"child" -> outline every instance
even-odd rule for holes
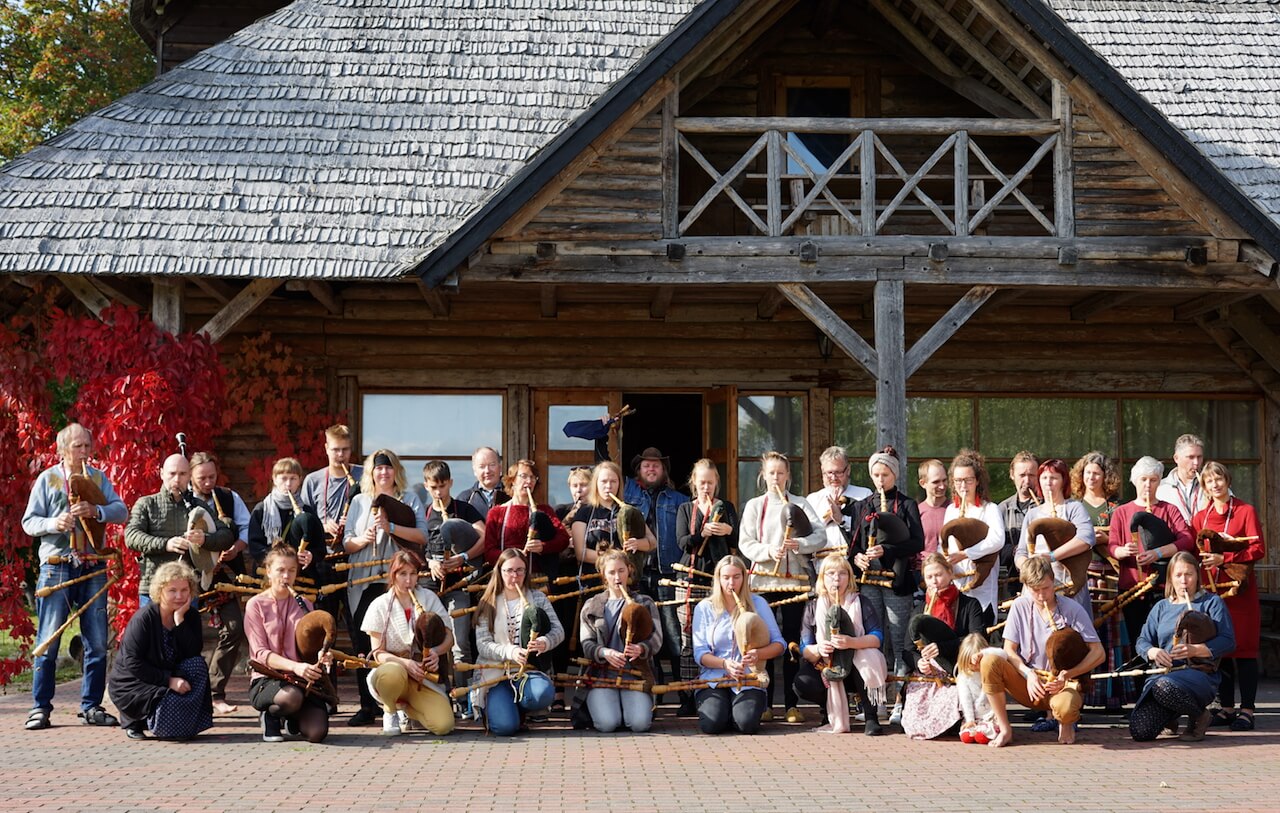
[[[982,689],[980,667],[983,657],[990,654],[1005,658],[1004,650],[989,646],[987,640],[979,633],[971,633],[964,638],[958,651],[956,680],[964,721],[959,735],[962,742],[986,744],[998,733],[994,712]]]

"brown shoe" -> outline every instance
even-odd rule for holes
[[[1186,742],[1197,742],[1203,740],[1207,729],[1212,718],[1212,713],[1206,708],[1196,719],[1192,721],[1184,733],[1179,735],[1179,739]]]

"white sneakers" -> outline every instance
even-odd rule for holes
[[[383,713],[383,735],[388,736],[398,736],[403,732],[400,723],[400,718],[398,713]]]

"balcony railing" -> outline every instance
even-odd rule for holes
[[[711,182],[694,203],[679,210],[677,234],[684,237],[714,204],[727,198],[762,236],[777,237],[794,234],[797,228],[819,216],[835,220],[838,233],[870,236],[885,233],[914,233],[912,227],[892,222],[910,207],[919,230],[920,217],[933,224],[921,233],[942,233],[959,237],[982,234],[997,211],[1013,213],[1031,229],[1042,228],[1049,236],[1061,236],[1052,210],[1071,203],[1059,200],[1055,190],[1034,200],[1022,187],[1047,157],[1069,145],[1057,120],[1017,119],[849,119],[761,117],[697,118],[675,118],[676,146],[705,172]],[[846,136],[849,142],[837,156],[823,167],[791,134],[822,134]],[[723,172],[706,156],[710,152],[723,164],[727,161],[724,144],[741,144],[752,138],[750,146]],[[1025,139],[1011,151],[1019,160],[1030,149],[1029,159],[1009,162],[1010,151],[996,152],[990,139]],[[929,156],[912,169],[905,166],[933,147]],[[1059,185],[1054,172],[1047,172],[1051,185]],[[973,139],[981,136],[986,150]],[[715,142],[716,152],[704,145]],[[904,153],[919,153],[909,160]]]

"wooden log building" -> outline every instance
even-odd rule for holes
[[[800,493],[813,489],[822,448],[843,442],[860,458],[890,442],[917,461],[973,443],[992,460],[996,491],[1010,492],[1004,465],[1019,448],[1072,459],[1096,447],[1129,463],[1144,453],[1170,459],[1175,436],[1196,431],[1236,475],[1236,490],[1263,510],[1270,540],[1280,539],[1280,288],[1280,11],[1252,2],[1056,0],[301,0],[133,0],[133,24],[158,55],[159,78],[0,169],[0,293],[5,314],[39,303],[44,290],[96,313],[113,300],[143,305],[169,330],[200,328],[228,349],[266,328],[324,373],[332,407],[350,412],[361,452],[387,444],[413,464],[437,455],[456,462],[456,481],[470,483],[467,454],[483,442],[545,465],[548,497],[562,496],[566,467],[592,460],[589,445],[562,436],[563,422],[633,404],[618,452],[624,461],[649,444],[672,455],[677,479],[704,454],[722,463],[730,494],[753,494],[756,455],[773,447],[792,455]],[[249,430],[228,441],[231,462],[266,451]],[[1266,567],[1262,589],[1277,591],[1275,567]]]

